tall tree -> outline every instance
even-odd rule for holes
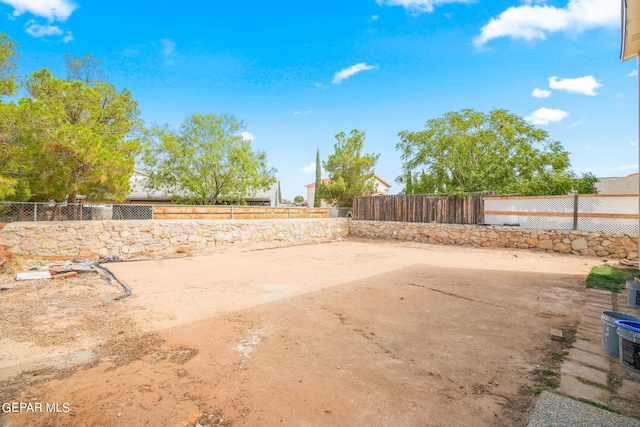
[[[348,137],[343,131],[335,136],[337,142],[334,146],[334,153],[329,156],[327,161],[323,163],[324,168],[329,174],[329,182],[320,185],[320,192],[323,199],[336,203],[342,207],[351,207],[355,197],[366,195],[374,192],[374,168],[380,154],[362,154],[365,137],[365,132],[353,129]]]
[[[14,73],[17,68],[16,60],[17,58],[16,43],[4,33],[0,33],[0,96],[9,96],[14,95],[17,88],[16,77]]]
[[[318,208],[321,206],[321,202],[320,187],[322,183],[321,168],[321,163],[319,150],[318,148],[316,156],[316,175],[315,179],[314,202],[314,207]]]
[[[405,179],[404,183],[405,185],[404,194],[414,194],[413,191],[413,182],[412,173],[408,170],[405,175]]]
[[[91,53],[78,57],[67,53],[64,58],[67,74],[67,79],[71,81],[75,80],[80,81],[92,86],[101,81],[106,81],[107,79],[101,67],[103,61],[94,57]]]
[[[458,194],[477,191],[495,191],[503,194],[518,193],[525,195],[542,195],[565,194],[575,187],[577,178],[570,168],[569,153],[563,149],[561,143],[550,139],[548,133],[526,123],[524,119],[505,110],[492,110],[487,114],[471,109],[467,109],[457,112],[450,112],[439,118],[428,120],[424,130],[416,132],[404,131],[399,133],[401,141],[395,146],[401,152],[404,174],[396,179],[398,183],[406,183],[408,173],[414,178],[412,183],[413,193],[435,193]]]
[[[12,137],[15,118],[15,105],[0,101],[0,200],[4,200],[17,194],[17,189],[20,183],[20,171],[19,146]],[[0,97],[14,95],[17,87],[16,78],[14,72],[17,67],[16,61],[17,57],[15,42],[4,33],[0,33]]]
[[[15,136],[29,155],[29,188],[34,200],[75,201],[78,193],[93,198],[105,198],[122,200],[129,191],[129,179],[133,172],[135,154],[139,152],[140,142],[132,135],[141,122],[138,116],[137,104],[126,89],[118,93],[112,84],[97,82],[92,86],[80,81],[70,81],[54,78],[49,70],[44,69],[33,74],[24,84],[30,97],[21,99],[18,106],[19,112]]]
[[[243,139],[240,133],[243,128],[243,123],[231,115],[197,114],[187,116],[178,131],[171,130],[167,125],[152,127],[148,133],[146,146],[143,158],[149,174],[147,186],[148,190],[160,190],[168,192],[178,202],[194,204],[217,204],[221,199],[243,203],[244,198],[253,194],[260,189],[268,189],[276,180],[275,175],[276,169],[267,167],[266,154],[260,151],[253,151],[250,141]]]

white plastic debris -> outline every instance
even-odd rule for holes
[[[47,279],[51,279],[51,275],[49,271],[38,271],[34,272],[28,272],[18,273],[16,277],[16,280],[26,280]]]

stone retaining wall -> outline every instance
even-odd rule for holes
[[[351,221],[350,226],[350,235],[354,237],[401,240],[440,244],[463,245],[477,247],[491,247],[544,250],[549,252],[570,253],[577,255],[634,259],[638,258],[638,238],[634,235],[562,230],[532,230],[515,227],[422,223],[387,222],[373,221]]]
[[[117,256],[128,258],[153,254],[166,255],[190,251],[201,253],[218,246],[243,245],[254,243],[284,244],[325,242],[350,236],[377,239],[388,239],[439,244],[542,250],[552,252],[604,257],[637,259],[637,236],[619,234],[556,230],[529,230],[516,227],[365,221],[353,221],[345,219],[278,219],[274,220],[195,221],[183,220],[149,221],[80,221],[58,222],[22,222],[10,223],[0,230],[0,247],[11,253],[26,256]]]
[[[153,253],[163,255],[194,250],[201,253],[218,246],[258,243],[314,243],[330,241],[338,237],[348,237],[348,219],[278,219],[276,220],[190,221],[186,220],[146,221],[79,221],[57,222],[22,222],[8,223],[0,232],[0,249],[3,245],[10,253],[26,256],[104,256],[109,255],[127,258]]]

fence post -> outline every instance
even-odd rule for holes
[[[35,202],[34,205],[34,217],[33,221],[36,221],[37,223],[37,202]]]
[[[292,218],[291,217],[291,209],[293,208],[289,207],[288,210],[288,219]]]
[[[155,205],[151,205],[151,220],[154,220],[155,218]]]
[[[230,215],[232,221],[234,219],[233,210],[233,205],[230,205]]]
[[[578,193],[574,191],[574,202],[573,221],[573,230],[577,230],[578,228]]]

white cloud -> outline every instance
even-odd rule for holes
[[[71,31],[67,31],[65,35],[62,40],[64,43],[68,43],[74,40],[73,36]]]
[[[37,16],[47,18],[50,22],[55,21],[65,21],[78,6],[71,1],[67,0],[0,0],[1,3],[4,3],[14,8],[13,16],[19,16],[27,12]]]
[[[551,109],[543,107],[535,111],[529,116],[525,118],[525,120],[535,125],[546,125],[553,122],[558,122],[562,120],[567,117],[569,113],[559,109]]]
[[[620,92],[616,92],[616,97],[625,97],[624,93]]]
[[[375,21],[379,19],[379,16],[377,15],[373,15],[370,17],[370,21]]]
[[[551,95],[551,91],[537,88],[535,88],[532,93],[532,96],[538,98],[547,98]]]
[[[170,56],[176,53],[176,43],[169,39],[163,39],[159,42],[161,42],[162,47],[161,51],[163,55],[168,56]]]
[[[422,13],[424,12],[429,13],[433,12],[434,6],[438,6],[442,4],[451,3],[469,3],[474,0],[376,0],[377,5],[396,6],[401,6],[413,12],[418,13]]]
[[[583,147],[583,149],[586,151],[591,151],[593,150],[593,146],[589,144],[588,144]]]
[[[638,145],[638,142],[633,141],[629,143],[631,144],[630,145],[634,147]]]
[[[638,72],[637,69],[635,69],[631,71],[628,75],[630,77],[632,77],[637,76]]]
[[[311,114],[312,111],[310,110],[306,110],[308,111],[296,111],[292,114],[297,115],[306,115]]]
[[[58,26],[52,25],[41,25],[37,23],[33,20],[29,20],[26,24],[26,32],[32,36],[37,38],[47,36],[62,35],[63,31]]]
[[[584,118],[565,126],[568,128],[572,128],[581,125],[585,122],[585,119]]]
[[[338,84],[342,81],[347,79],[354,75],[363,71],[378,68],[375,66],[369,65],[365,63],[359,63],[348,68],[344,69],[337,73],[335,75],[332,83]]]
[[[481,30],[481,34],[474,39],[475,46],[481,46],[493,39],[501,37],[508,37],[530,41],[538,39],[544,40],[548,34],[562,31],[576,33],[598,27],[605,27],[614,28],[620,25],[620,6],[618,0],[570,0],[564,9],[544,3],[538,4],[532,4],[527,1],[525,5],[509,7],[496,18],[492,18]]]
[[[633,170],[638,169],[638,165],[636,164],[632,164],[630,165],[624,165],[618,166],[618,169],[621,170]]]
[[[314,173],[316,169],[316,164],[314,161],[307,166],[299,168],[298,171],[308,175]]]
[[[253,141],[257,138],[252,133],[244,131],[245,132],[241,132],[241,137],[246,141]]]
[[[593,76],[588,76],[572,79],[564,79],[560,80],[555,76],[549,78],[549,87],[558,90],[564,90],[572,93],[576,93],[593,96],[599,94],[594,90],[602,86],[602,84],[597,82]]]

